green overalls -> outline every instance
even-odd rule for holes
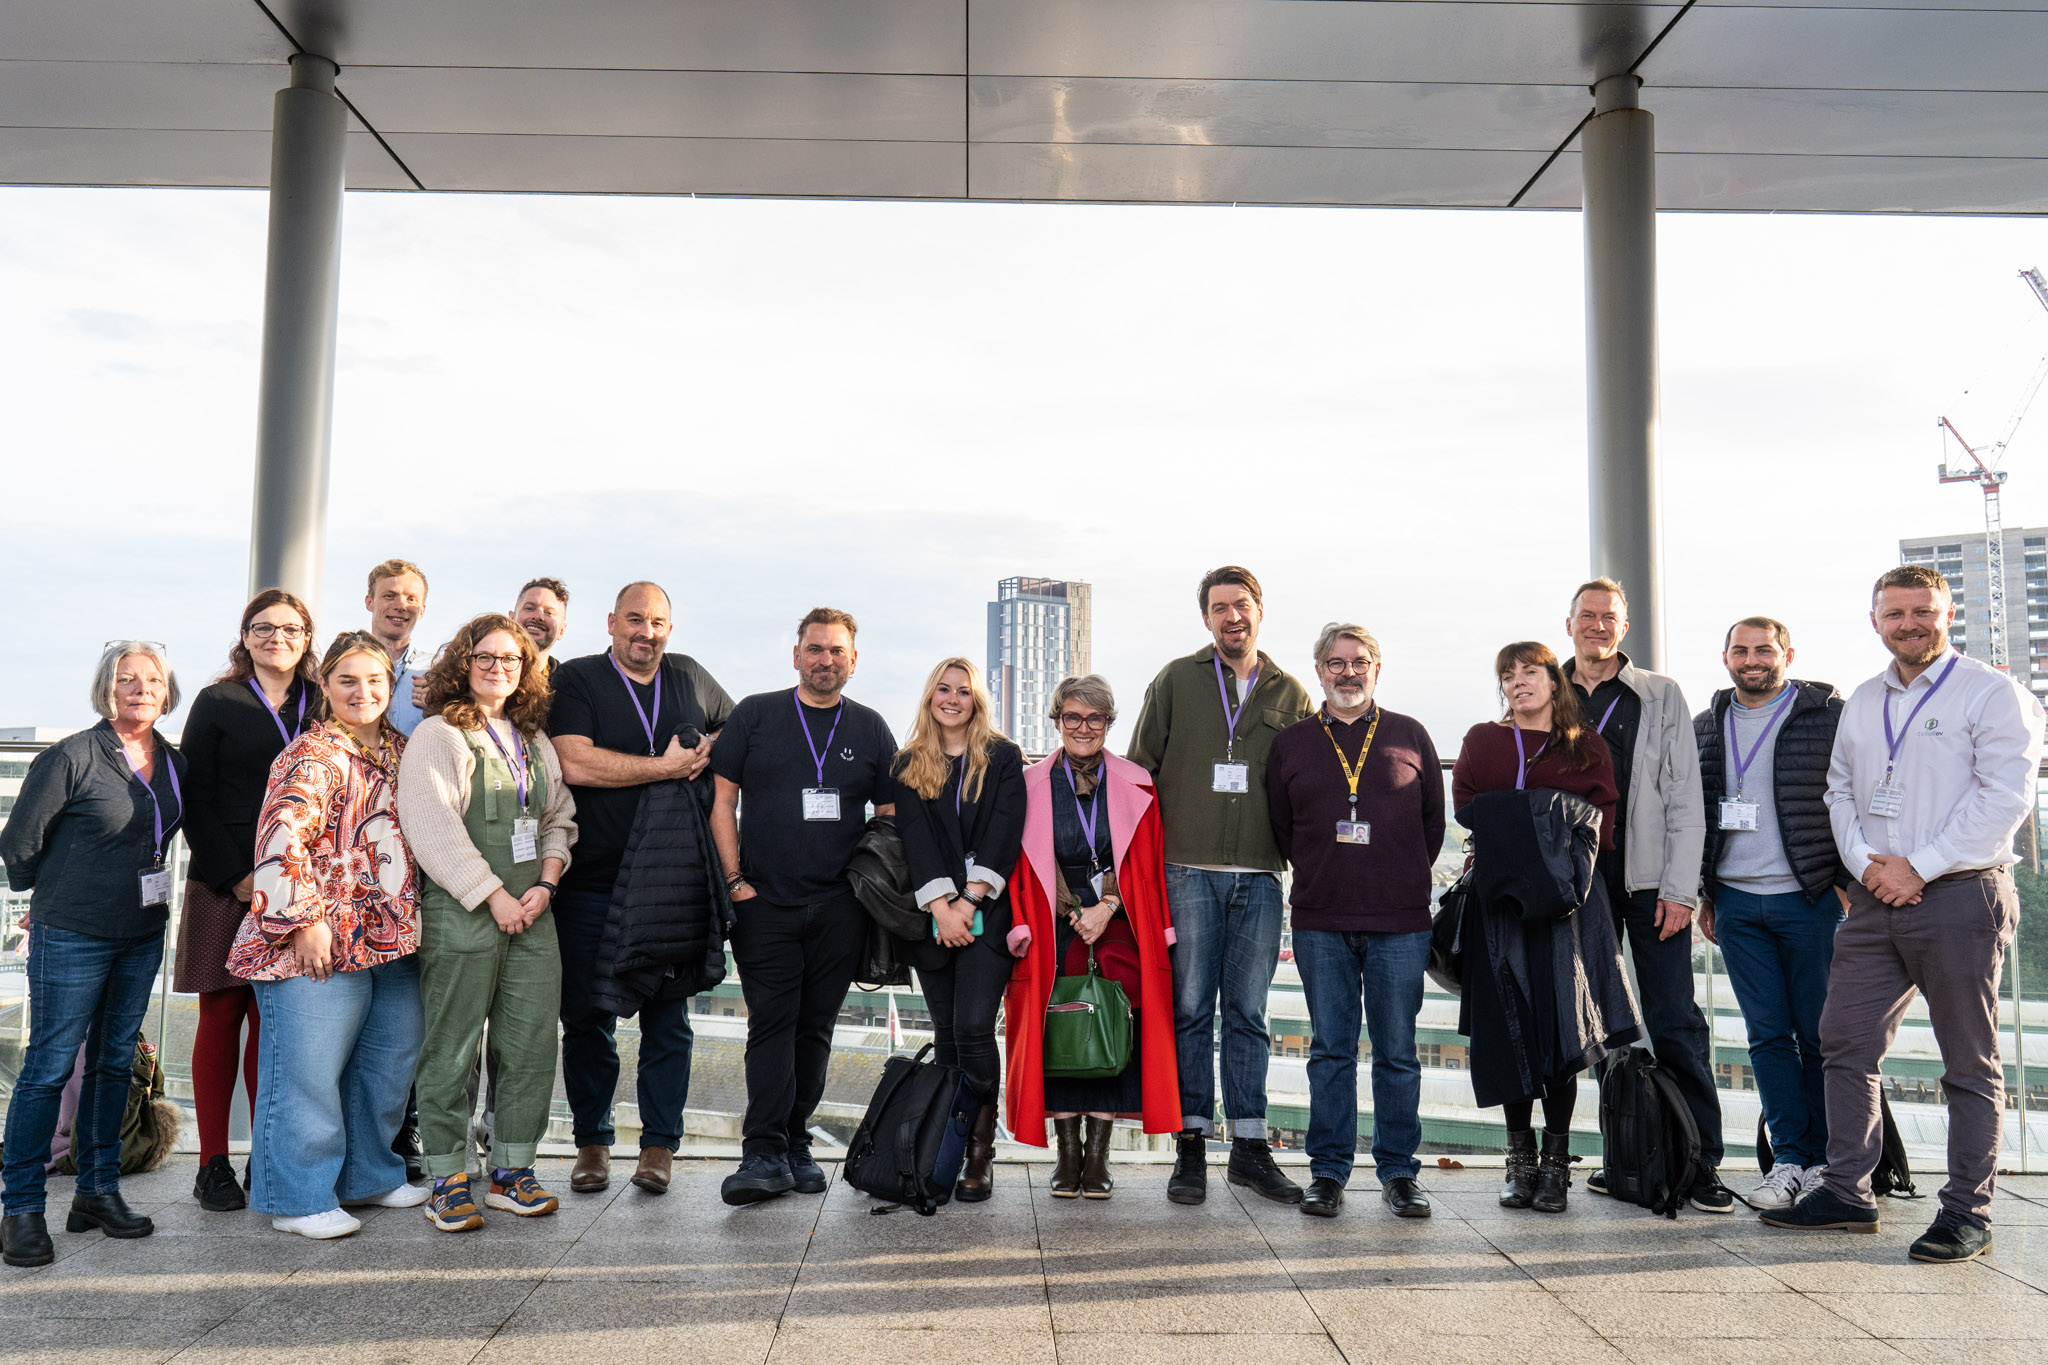
[[[469,1128],[483,1028],[488,1019],[490,1064],[495,1100],[492,1165],[509,1170],[531,1165],[548,1122],[556,1072],[561,966],[551,909],[519,935],[502,932],[485,902],[470,911],[422,874],[420,965],[425,1034],[415,1076],[425,1167],[434,1178],[457,1174],[468,1168]],[[470,841],[516,900],[540,880],[543,858],[514,863],[511,843],[514,820],[523,814],[538,820],[547,798],[547,774],[534,744],[522,740],[531,783],[522,813],[512,768],[480,732],[463,732],[475,762],[465,825]]]

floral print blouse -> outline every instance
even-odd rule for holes
[[[333,930],[336,971],[360,970],[415,953],[419,942],[419,878],[399,827],[394,796],[397,759],[406,741],[387,725],[384,736],[390,747],[377,756],[366,755],[346,732],[326,722],[297,737],[274,761],[257,829],[253,900],[228,957],[228,971],[247,980],[281,980],[301,974],[286,938],[302,925],[324,919]]]

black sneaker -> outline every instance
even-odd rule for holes
[[[1961,1263],[1989,1253],[1993,1248],[1991,1231],[1962,1215],[1942,1208],[1926,1232],[1912,1243],[1908,1253],[1912,1260],[1935,1263]]]
[[[1302,1188],[1281,1172],[1273,1160],[1269,1144],[1264,1139],[1234,1138],[1227,1168],[1227,1178],[1231,1184],[1253,1188],[1262,1197],[1285,1204],[1299,1204],[1303,1196]]]
[[[814,1159],[808,1145],[792,1147],[788,1154],[788,1165],[794,1181],[793,1188],[795,1192],[809,1194],[823,1193],[827,1188],[828,1180],[820,1165]]]
[[[1586,1176],[1585,1183],[1587,1190],[1594,1194],[1605,1196],[1609,1194],[1604,1168],[1599,1168],[1592,1171]]]
[[[1857,1233],[1874,1234],[1880,1230],[1877,1210],[1848,1204],[1824,1186],[1816,1186],[1804,1194],[1798,1202],[1788,1208],[1759,1212],[1759,1221],[1769,1226],[1798,1230],[1840,1230]]]
[[[1716,1214],[1732,1214],[1735,1202],[1733,1195],[1721,1182],[1716,1168],[1711,1166],[1702,1168],[1688,1197],[1689,1205],[1697,1211]]]
[[[721,1197],[727,1205],[742,1206],[764,1201],[789,1192],[796,1186],[790,1165],[781,1157],[765,1154],[745,1156],[737,1169],[722,1182]]]
[[[194,1187],[194,1196],[206,1211],[213,1212],[226,1212],[242,1210],[248,1205],[245,1194],[226,1155],[216,1154],[198,1171]]]
[[[1198,1205],[1204,1202],[1206,1195],[1206,1139],[1204,1134],[1195,1130],[1184,1130],[1176,1136],[1176,1161],[1167,1183],[1167,1197],[1171,1202],[1184,1205]]]

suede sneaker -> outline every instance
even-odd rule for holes
[[[792,1187],[794,1192],[808,1194],[822,1193],[827,1189],[828,1179],[822,1168],[813,1157],[807,1144],[800,1147],[792,1147],[788,1154],[788,1164],[794,1183]]]
[[[471,1192],[469,1174],[464,1172],[436,1180],[423,1207],[424,1217],[438,1230],[454,1233],[482,1228],[484,1220]]]
[[[789,1164],[779,1156],[758,1153],[744,1157],[737,1169],[722,1182],[721,1198],[727,1205],[742,1206],[760,1202],[785,1194],[795,1188],[795,1180]]]
[[[1993,1244],[1990,1229],[1948,1209],[1941,1209],[1926,1232],[1912,1243],[1908,1253],[1911,1259],[1933,1263],[1961,1263],[1992,1252]]]
[[[529,1166],[512,1170],[494,1169],[485,1196],[485,1207],[502,1210],[523,1217],[543,1216],[555,1212],[559,1206],[559,1199],[539,1185],[533,1169]]]
[[[1760,1211],[1759,1220],[1768,1226],[1798,1230],[1840,1230],[1856,1233],[1875,1234],[1880,1230],[1877,1210],[1848,1204],[1824,1186],[1814,1186],[1788,1209]]]

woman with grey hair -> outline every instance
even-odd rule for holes
[[[12,889],[30,891],[28,980],[31,1035],[7,1114],[4,1151],[4,1220],[0,1220],[0,1259],[16,1267],[49,1264],[54,1252],[45,1221],[45,1173],[62,1093],[83,1045],[85,1067],[73,1143],[79,1175],[65,1226],[74,1234],[97,1227],[113,1238],[140,1238],[153,1232],[152,1220],[129,1210],[119,1190],[120,1135],[138,1036],[161,960],[172,885],[165,853],[184,816],[183,759],[153,728],[179,701],[179,690],[162,645],[147,640],[109,641],[93,677],[91,697],[101,723],[59,741],[34,759],[0,838],[0,852]]]

